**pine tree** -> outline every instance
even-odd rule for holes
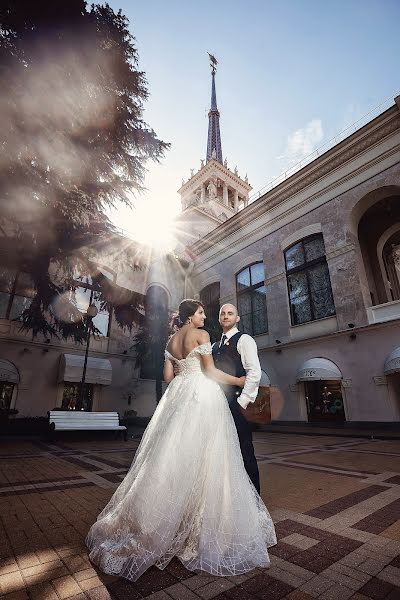
[[[105,214],[107,209],[122,201],[130,207],[132,195],[143,190],[146,160],[160,160],[169,145],[159,140],[154,132],[143,120],[143,107],[148,95],[145,74],[139,70],[135,40],[129,31],[127,18],[120,11],[116,14],[109,5],[92,5],[89,11],[83,0],[9,1],[0,4],[0,108],[2,116],[0,174],[0,263],[31,274],[35,294],[31,306],[22,314],[22,327],[37,333],[73,338],[83,341],[85,328],[84,318],[76,318],[77,307],[67,293],[76,288],[75,273],[96,279],[96,289],[103,305],[113,310],[119,325],[129,327],[141,318],[141,296],[132,292],[129,296],[92,269],[98,255],[112,247],[117,255],[123,244],[120,235]],[[141,264],[134,243],[131,249],[126,244],[121,254],[131,266]],[[53,308],[55,298],[63,298],[63,319]]]

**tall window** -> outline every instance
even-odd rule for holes
[[[397,231],[395,235],[391,236],[387,242],[386,242],[382,253],[390,295],[388,299],[393,301],[394,300],[400,300],[400,231]]]
[[[12,320],[19,318],[23,311],[30,306],[33,297],[35,293],[30,275],[27,273],[6,268],[7,267],[0,267],[0,318]]]
[[[5,409],[10,409],[14,387],[14,383],[4,381],[0,381],[0,410]]]
[[[262,334],[268,331],[266,303],[266,288],[264,284],[264,264],[261,262],[249,266],[238,273],[236,277],[236,284],[238,311],[241,318],[239,324],[239,328],[242,332],[254,335]]]
[[[209,285],[202,289],[200,293],[200,300],[204,306],[206,316],[205,327],[209,334],[212,342],[216,341],[221,336],[221,329],[219,323],[220,293],[220,283],[216,282]]]
[[[335,314],[335,309],[331,287],[329,271],[326,260],[324,243],[322,234],[317,234],[308,237],[293,245],[285,251],[285,258],[292,326],[331,316]]]

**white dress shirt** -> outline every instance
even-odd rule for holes
[[[246,372],[246,378],[244,387],[241,394],[237,399],[238,402],[245,410],[249,403],[255,401],[258,391],[261,375],[261,368],[258,356],[258,349],[255,341],[249,334],[242,334],[237,343],[237,349],[240,355],[243,366]],[[224,334],[228,340],[237,333],[240,332],[236,326]],[[221,344],[221,340],[215,343],[219,345]]]

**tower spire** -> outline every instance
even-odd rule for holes
[[[215,83],[216,68],[218,61],[214,56],[208,53],[210,60],[210,64],[212,76],[211,105],[208,115],[209,119],[208,131],[207,152],[206,160],[214,159],[223,164],[219,121],[220,114],[217,107]]]

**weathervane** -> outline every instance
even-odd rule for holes
[[[218,62],[214,55],[213,55],[208,52],[206,53],[208,54],[210,61],[210,66],[212,70],[212,73],[215,74]]]

